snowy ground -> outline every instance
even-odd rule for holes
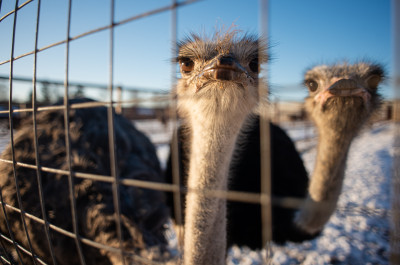
[[[389,250],[389,217],[391,189],[391,172],[393,152],[393,141],[394,129],[391,123],[376,123],[363,131],[354,141],[350,150],[343,192],[340,198],[338,209],[326,226],[321,236],[315,240],[298,244],[288,244],[284,246],[272,245],[272,264],[350,264],[354,265],[361,264],[388,264]],[[313,128],[295,124],[284,125],[292,139],[296,139],[296,145],[301,152],[308,171],[312,173],[316,151],[316,141]],[[171,131],[171,127],[163,127],[159,122],[140,122],[136,124],[139,129],[147,132],[152,140],[158,146],[158,154],[164,166],[168,153],[168,141]],[[263,257],[265,251],[252,251],[246,248],[233,247],[228,253],[228,265],[239,265],[263,264]],[[0,146],[2,150],[10,138],[1,132]]]

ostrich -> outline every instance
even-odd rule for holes
[[[135,264],[142,264],[130,254],[153,256],[166,254],[167,240],[164,234],[169,217],[168,209],[164,201],[164,194],[158,191],[120,185],[119,193],[122,240],[121,245],[117,233],[117,218],[115,212],[111,181],[76,177],[75,172],[106,176],[111,176],[107,112],[106,107],[96,107],[83,109],[70,109],[69,116],[71,167],[74,184],[73,188],[76,204],[77,231],[80,237],[94,241],[126,252],[125,263],[133,260]],[[128,120],[115,113],[114,120],[117,169],[120,180],[130,179],[163,182],[163,177],[154,147],[146,136],[140,132]],[[69,167],[67,159],[63,110],[42,111],[36,117],[37,127],[39,162],[40,166],[68,171]],[[41,181],[46,219],[50,224],[71,232],[73,231],[73,219],[70,206],[68,176],[62,173],[56,173],[41,170]],[[24,211],[38,218],[43,218],[39,194],[36,170],[16,165],[16,173],[21,200]],[[26,119],[14,137],[15,161],[36,165],[32,119]],[[49,232],[54,258],[57,264],[81,264],[75,241],[50,227]],[[33,250],[36,255],[48,264],[53,262],[43,225],[31,218],[25,217],[26,224]],[[0,225],[1,233],[15,240],[29,250],[27,239],[21,220],[20,213],[5,207],[9,228],[6,223],[3,208],[0,212]],[[19,208],[12,165],[8,163],[0,162],[0,184],[2,199],[9,205]],[[123,264],[119,252],[104,250],[81,243],[85,264]],[[21,251],[18,256],[14,249],[13,257],[17,260],[22,259],[25,264],[33,264],[32,258]],[[11,144],[2,153],[2,159],[12,160]],[[82,103],[89,101],[88,99],[70,100],[69,104]]]
[[[259,49],[259,42],[255,37],[248,35],[241,37],[234,31],[224,34],[217,34],[211,39],[203,40],[200,36],[194,35],[180,43],[178,59],[180,66],[182,77],[177,83],[176,92],[178,100],[178,111],[183,119],[184,127],[190,128],[188,134],[191,142],[186,144],[190,147],[187,184],[189,191],[186,196],[184,250],[183,258],[185,264],[223,264],[225,260],[226,238],[226,201],[222,199],[208,196],[200,191],[205,190],[227,190],[229,164],[239,132],[248,115],[253,111],[258,101],[258,82],[259,58],[266,58],[258,53],[266,51]]]
[[[244,191],[260,192],[259,120],[257,116],[252,115],[257,108],[258,97],[257,92],[259,64],[259,58],[266,58],[265,50],[259,49],[259,39],[248,35],[240,36],[235,32],[229,32],[225,35],[216,35],[211,39],[193,35],[180,43],[178,60],[182,77],[178,81],[175,93],[178,100],[178,112],[183,120],[178,133],[178,146],[181,151],[181,181],[188,189],[184,205],[184,264],[224,264],[226,247],[234,243],[263,248],[261,240],[260,206],[250,207],[231,202],[227,205],[225,200],[205,195],[201,190],[225,190],[229,188]],[[272,181],[273,195],[305,198],[305,202],[299,210],[273,208],[273,238],[278,242],[307,240],[317,236],[335,209],[343,178],[347,153],[352,140],[370,115],[379,105],[377,87],[384,75],[380,66],[363,62],[353,65],[344,64],[316,67],[307,72],[304,82],[311,92],[306,101],[307,110],[318,128],[319,136],[317,163],[310,182],[300,157],[288,136],[278,127],[271,124],[272,135],[273,171]],[[170,162],[167,171],[167,178],[171,180],[171,167]]]
[[[302,161],[291,140],[278,126],[271,124],[272,179],[272,195],[278,197],[290,197],[302,199],[307,198],[306,202],[299,211],[274,205],[272,209],[272,232],[274,242],[283,243],[287,241],[298,242],[314,238],[319,235],[324,225],[328,220],[335,209],[337,200],[339,196],[344,175],[347,155],[351,142],[371,115],[375,113],[380,104],[380,97],[377,91],[378,85],[384,77],[384,72],[381,66],[367,62],[361,62],[352,65],[346,63],[317,66],[306,72],[304,83],[309,91],[309,95],[306,99],[306,110],[318,129],[319,138],[317,160],[310,182]],[[260,137],[259,118],[251,118],[249,125],[244,127],[239,137],[230,170],[230,189],[235,190],[253,192],[260,192]],[[235,202],[228,202],[228,244],[246,245],[252,248],[262,248],[261,233],[261,211],[258,205]]]

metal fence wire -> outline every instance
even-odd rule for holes
[[[9,77],[9,110],[1,112],[9,116],[11,160],[1,159],[1,163],[10,163],[13,168],[16,192],[18,202],[16,207],[6,202],[1,195],[2,215],[10,234],[1,233],[1,264],[25,263],[27,259],[24,255],[30,256],[29,263],[38,264],[46,264],[36,253],[31,241],[32,234],[28,232],[27,226],[35,222],[43,226],[49,251],[52,263],[57,264],[54,247],[51,238],[52,231],[75,240],[77,260],[80,264],[87,264],[84,253],[84,244],[89,246],[120,255],[122,264],[126,264],[126,257],[135,254],[123,252],[120,204],[120,186],[125,185],[171,192],[180,190],[176,185],[129,179],[120,180],[117,167],[118,163],[115,150],[114,113],[116,104],[137,103],[135,99],[128,102],[121,101],[117,102],[113,101],[114,85],[113,78],[114,28],[146,17],[173,10],[173,16],[177,16],[175,10],[182,6],[196,2],[192,0],[177,2],[173,0],[171,4],[117,22],[114,18],[114,1],[110,1],[110,21],[107,26],[96,28],[84,33],[74,36],[70,34],[72,1],[68,1],[68,8],[67,35],[64,40],[42,47],[38,47],[38,40],[40,24],[41,1],[30,0],[22,3],[17,0],[14,9],[0,18],[0,23],[8,19],[13,21],[12,41],[10,59],[0,62],[0,65],[9,65],[10,72]],[[102,31],[109,31],[109,83],[107,88],[110,100],[106,102],[89,102],[74,104],[70,104],[69,97],[70,43],[77,40]],[[107,111],[110,175],[106,176],[80,172],[72,170],[71,153],[70,111],[74,109],[93,108],[106,105]],[[109,183],[112,185],[113,203],[116,219],[115,228],[119,244],[113,246],[106,245],[81,237],[78,227],[78,212],[74,186],[77,178]],[[38,106],[37,93],[37,55],[57,46],[65,46],[65,71],[63,104],[55,106]],[[64,117],[65,127],[65,146],[67,165],[64,169],[48,167],[42,165],[39,158],[41,154],[38,141],[37,116],[39,112],[61,111]],[[42,181],[42,175],[46,173],[58,174],[68,177],[67,186],[71,210],[72,226],[70,230],[51,224],[47,217]],[[28,56],[34,56],[33,79],[32,108],[21,108],[13,111],[14,62]],[[29,164],[18,161],[15,156],[14,141],[14,115],[22,113],[31,113],[33,122],[35,164]],[[29,5],[37,5],[35,42],[35,46],[32,51],[22,54],[14,55],[16,28],[19,12]],[[36,216],[24,210],[17,172],[21,167],[36,171],[39,194],[41,217]],[[27,246],[23,245],[14,238],[8,216],[10,211],[21,215],[22,225],[27,241]],[[136,263],[159,264],[137,256],[132,258]],[[168,101],[167,96],[147,98],[147,101]],[[12,255],[7,244],[12,244],[15,250]],[[176,28],[176,19],[173,19],[172,28]],[[70,256],[65,260],[71,260]]]
[[[148,102],[167,102],[171,108],[170,117],[174,122],[174,126],[178,127],[174,98],[162,93],[141,99],[125,100],[121,98],[115,99],[114,69],[115,37],[115,29],[129,23],[133,23],[144,18],[166,12],[171,12],[171,21],[172,57],[176,56],[177,9],[199,1],[195,0],[178,1],[172,0],[170,4],[150,11],[135,15],[120,21],[115,21],[115,0],[110,0],[110,20],[108,25],[90,30],[75,36],[71,35],[72,0],[68,0],[68,19],[65,39],[43,47],[39,46],[40,15],[42,11],[42,0],[28,0],[24,2],[16,0],[14,9],[0,18],[0,23],[13,22],[11,52],[8,59],[0,61],[0,66],[9,66],[8,86],[9,90],[8,110],[0,110],[0,115],[7,115],[9,123],[10,156],[1,158],[0,163],[12,166],[15,196],[12,204],[3,197],[7,191],[0,186],[1,220],[7,231],[0,230],[0,264],[48,264],[40,254],[46,253],[50,264],[71,264],[56,261],[60,251],[73,257],[77,264],[105,264],[101,260],[89,261],[85,253],[96,249],[108,256],[117,264],[178,264],[181,257],[177,254],[164,258],[154,259],[155,253],[149,254],[149,260],[138,252],[128,251],[124,242],[124,224],[130,222],[122,217],[121,208],[124,203],[121,193],[131,188],[173,193],[175,208],[175,218],[181,223],[181,194],[188,192],[181,185],[179,177],[178,147],[172,144],[173,183],[164,183],[148,180],[120,178],[120,156],[117,149],[116,106]],[[100,32],[107,32],[109,36],[107,101],[93,102],[70,101],[71,94],[70,69],[70,43]],[[82,168],[75,167],[75,155],[73,147],[75,139],[75,127],[71,126],[71,113],[82,109],[97,110],[103,108],[107,127],[107,143],[102,143],[109,152],[109,161],[105,162],[109,174],[104,175],[86,171]],[[85,181],[92,183],[102,183],[98,186],[109,194],[112,199],[111,215],[116,217],[112,234],[117,240],[109,244],[83,237],[79,227],[81,207],[77,199],[76,185]],[[56,105],[43,105],[38,101],[37,59],[40,54],[47,52],[55,47],[65,47],[65,67],[63,100]],[[267,251],[272,238],[270,168],[267,162],[262,170],[261,181],[263,189],[260,193],[212,190],[193,191],[219,198],[251,204],[258,204],[262,206],[263,242],[267,242]],[[40,157],[46,155],[40,141],[42,127],[38,123],[39,116],[46,113],[61,117],[64,151],[65,160],[61,168],[43,163]],[[14,85],[17,80],[14,76],[14,62],[28,57],[33,59],[32,97],[31,106],[15,109],[14,104]],[[15,54],[16,28],[19,12],[31,4],[37,6],[34,48],[22,54]],[[64,185],[63,197],[54,203],[62,203],[67,206],[65,217],[72,220],[66,221],[70,226],[56,225],[46,198],[47,187],[44,183],[50,174]],[[26,209],[27,202],[22,197],[28,185],[18,178],[25,173],[32,175],[32,171],[36,172],[33,184],[37,185],[38,195],[35,214]],[[31,118],[33,134],[31,143],[21,143],[15,136],[16,119],[20,114]],[[263,161],[270,161],[268,113],[262,114],[262,136],[267,138],[262,139]],[[389,214],[375,209],[343,208],[338,210],[346,213],[375,215],[387,218]],[[268,36],[267,24],[268,18],[267,1],[260,1],[261,30],[260,35]],[[274,198],[274,203],[288,208],[298,208],[302,201],[295,198]],[[29,145],[22,148],[32,151],[30,163],[20,161],[21,156],[16,154],[16,144]],[[11,228],[16,225],[24,236],[26,244],[22,244],[14,235]],[[33,241],[40,241],[46,250],[35,249]],[[12,223],[9,215],[19,215],[21,222]],[[172,87],[176,80],[176,68],[172,67]],[[54,238],[67,238],[56,242],[61,245],[54,245]],[[261,94],[267,92],[265,87],[260,87]],[[73,246],[74,249],[65,249],[62,245]],[[40,238],[31,231],[40,231]],[[0,1],[0,11],[4,1]],[[90,198],[95,202],[98,198]]]

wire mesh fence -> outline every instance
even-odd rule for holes
[[[72,239],[75,243],[76,251],[73,255],[79,258],[66,258],[68,265],[73,260],[81,264],[93,264],[92,260],[88,261],[84,253],[89,246],[108,252],[114,253],[121,258],[122,264],[126,264],[126,256],[136,256],[132,253],[124,253],[121,223],[120,200],[120,185],[124,185],[170,191],[176,190],[176,185],[129,179],[119,180],[115,147],[114,114],[116,104],[133,104],[146,101],[144,98],[123,102],[120,98],[117,103],[113,100],[114,86],[113,78],[114,28],[139,19],[171,10],[195,1],[175,3],[116,22],[114,18],[114,1],[110,1],[110,21],[107,26],[93,29],[76,36],[70,36],[72,0],[68,2],[67,27],[65,39],[43,47],[38,47],[38,40],[40,24],[39,20],[41,12],[41,1],[27,1],[23,3],[16,1],[14,9],[3,16],[0,21],[13,20],[12,38],[10,59],[1,61],[1,65],[8,65],[10,70],[8,78],[9,82],[8,112],[3,110],[2,114],[8,114],[10,143],[12,156],[10,161],[2,158],[2,162],[11,164],[13,169],[18,203],[13,205],[1,198],[2,211],[4,220],[8,231],[2,231],[2,253],[1,257],[2,263],[19,263],[46,264],[36,253],[44,251],[37,248],[37,242],[31,243],[31,237],[37,237],[27,228],[27,224],[33,226],[39,224],[43,226],[47,243],[41,246],[48,247],[48,262],[56,264],[61,262],[54,249],[54,232]],[[109,100],[105,102],[86,102],[79,104],[69,104],[70,90],[73,85],[69,80],[70,62],[70,43],[84,37],[102,31],[109,31],[109,83],[104,89],[109,93]],[[109,176],[97,175],[73,170],[70,124],[70,114],[73,109],[94,108],[106,105],[107,113],[106,121],[107,125],[109,148]],[[108,183],[112,186],[113,209],[116,219],[115,226],[116,236],[118,243],[112,246],[99,243],[83,237],[78,227],[78,211],[75,193],[76,178],[90,179],[90,180]],[[64,88],[63,103],[56,106],[51,106],[44,104],[39,105],[37,84],[41,82],[36,79],[37,73],[37,55],[61,44],[65,49],[65,77],[62,84]],[[64,142],[66,165],[65,169],[46,167],[41,163],[39,138],[38,134],[43,133],[38,129],[37,116],[44,112],[53,113],[57,111],[63,113],[65,125],[65,138]],[[42,176],[46,176],[46,172],[65,176],[68,180],[65,184],[69,194],[66,199],[70,201],[70,215],[72,227],[65,229],[50,223],[46,209],[48,210],[42,184],[43,180]],[[14,111],[13,104],[13,87],[18,78],[14,78],[14,62],[28,56],[33,56],[33,77],[31,81],[33,87],[31,97],[31,108],[20,108]],[[14,121],[18,113],[30,116],[33,122],[34,147],[35,157],[34,163],[24,163],[15,158],[14,139]],[[35,47],[27,53],[15,55],[14,50],[14,45],[18,15],[27,5],[37,5]],[[24,209],[19,186],[18,171],[21,167],[36,171],[41,214],[32,214]],[[27,244],[23,244],[15,239],[11,228],[14,224],[10,223],[8,216],[18,213],[21,217],[24,233],[23,240]],[[168,102],[167,96],[157,97],[152,96],[147,102]],[[137,256],[132,259],[139,262],[146,262],[146,259]],[[14,256],[12,256],[7,243],[14,246]],[[2,193],[6,190],[2,186]],[[52,82],[46,82],[47,86]]]
[[[1,234],[0,259],[3,264],[71,264],[69,258],[63,263],[59,258],[63,254],[73,256],[72,260],[78,264],[103,264],[101,260],[88,258],[90,254],[98,250],[114,264],[151,264],[180,263],[180,254],[170,249],[168,255],[147,249],[132,249],[125,239],[128,227],[134,231],[138,228],[125,219],[122,208],[126,207],[125,197],[130,188],[141,193],[148,190],[155,191],[150,195],[156,197],[162,192],[173,193],[177,223],[182,223],[181,194],[196,192],[212,197],[251,204],[261,205],[263,211],[262,218],[263,230],[262,241],[270,243],[272,239],[271,202],[282,207],[299,208],[303,200],[295,198],[271,198],[270,175],[267,162],[261,176],[262,187],[268,187],[260,193],[217,190],[193,190],[185,188],[180,182],[178,161],[179,157],[177,146],[172,145],[173,176],[172,184],[138,178],[121,178],[121,163],[127,163],[119,152],[121,138],[126,137],[120,132],[119,114],[134,108],[147,111],[159,108],[172,122],[162,129],[167,131],[167,135],[173,136],[178,126],[174,99],[166,93],[132,88],[123,88],[123,92],[134,93],[126,100],[119,94],[114,79],[115,74],[116,30],[126,25],[148,17],[167,12],[171,13],[172,58],[176,56],[176,48],[177,10],[184,6],[199,2],[195,0],[181,1],[172,0],[170,4],[117,21],[115,17],[115,2],[110,0],[109,15],[109,22],[104,26],[92,29],[76,35],[71,35],[72,0],[68,1],[66,35],[64,39],[44,46],[39,46],[40,19],[42,0],[31,0],[23,2],[16,0],[14,9],[0,17],[0,23],[13,23],[9,58],[0,60],[0,66],[9,67],[9,76],[3,77],[7,82],[8,96],[6,109],[0,111],[0,115],[6,115],[9,129],[5,129],[9,141],[9,156],[0,158],[0,163],[11,166],[14,196],[12,202],[4,198],[4,194],[8,192],[4,187],[0,187],[1,218],[2,226]],[[70,57],[71,46],[74,42],[99,33],[108,33],[107,85],[101,87],[97,85],[70,81],[71,66]],[[106,161],[100,161],[106,165],[108,174],[99,174],[104,171],[89,170],[75,161],[75,127],[71,125],[79,110],[100,111],[102,115],[91,117],[105,120],[106,138],[101,139],[103,147],[107,152]],[[113,240],[86,237],[79,226],[82,209],[82,200],[77,202],[82,183],[89,183],[109,196],[110,210],[106,213],[113,217],[112,230]],[[62,134],[63,164],[45,164],[41,158],[46,155],[42,146],[46,145],[41,137],[46,128],[37,122],[46,115],[55,115],[60,119],[61,129],[56,132]],[[33,50],[22,53],[16,53],[14,48],[17,31],[18,14],[27,7],[36,6],[35,39]],[[62,82],[37,79],[39,55],[49,52],[59,46],[64,49],[65,63]],[[50,177],[60,181],[65,191],[53,200],[64,201],[65,210],[68,214],[61,216],[68,225],[60,225],[59,219],[52,216],[51,203],[49,203],[47,182]],[[28,211],[25,193],[24,175],[33,173],[37,192],[35,212]],[[102,101],[70,101],[81,90],[89,87],[106,91]],[[30,82],[32,90],[28,104],[15,106],[15,88],[18,82]],[[268,113],[265,116],[262,137],[266,137],[263,142],[262,161],[270,161],[268,119],[281,121],[281,116]],[[386,219],[391,213],[368,207],[346,207],[337,208],[340,213],[363,214],[381,216]],[[14,65],[27,58],[32,61],[33,69],[32,78],[22,79],[14,75]],[[51,95],[60,100],[55,106],[47,101],[40,101],[39,97],[44,97],[38,88],[46,85],[56,87],[57,96]],[[17,124],[22,116],[24,120],[30,120],[31,143],[21,143],[18,134],[28,122]],[[302,140],[315,138],[315,133],[309,123],[304,123]],[[260,10],[262,25],[269,19],[265,1],[261,1]],[[171,87],[176,83],[176,67],[171,67]],[[24,155],[16,154],[22,150],[32,152],[30,159],[25,159]],[[126,112],[125,116],[136,118],[141,115]],[[304,118],[290,115],[284,116],[293,120]],[[17,227],[21,234],[15,237],[13,227]],[[155,118],[160,117],[152,111],[147,117]],[[18,216],[19,221],[11,222],[10,216]],[[263,28],[260,34],[267,36],[267,29]],[[42,249],[37,249],[37,239],[41,242]],[[133,239],[146,241],[145,236]],[[269,262],[270,250],[264,262]],[[88,196],[92,200],[102,200]],[[67,250],[65,246],[74,248]],[[37,236],[34,232],[40,230]],[[260,91],[265,92],[263,86]]]

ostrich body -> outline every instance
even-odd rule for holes
[[[119,199],[122,225],[122,250],[141,256],[151,252],[151,248],[163,250],[167,244],[164,234],[165,226],[169,217],[163,194],[157,191],[121,185]],[[111,177],[107,115],[106,107],[96,107],[88,109],[71,109],[69,118],[71,154],[71,172],[87,173]],[[120,248],[117,232],[117,221],[113,203],[112,183],[74,177],[74,194],[76,202],[78,232],[80,236],[111,247]],[[150,141],[127,120],[118,114],[114,118],[116,155],[118,172],[120,179],[135,179],[162,182],[163,178],[154,148]],[[37,115],[37,129],[40,166],[68,171],[65,142],[64,115],[62,110],[43,111]],[[68,175],[41,171],[44,203],[48,222],[72,233],[72,219],[68,185]],[[42,219],[36,170],[16,165],[16,173],[23,207],[26,212]],[[32,120],[28,119],[24,121],[14,139],[15,161],[36,165],[35,157]],[[81,264],[74,240],[50,228],[50,236],[57,264]],[[28,231],[34,252],[48,264],[53,264],[43,225],[30,218],[25,217]],[[0,185],[4,202],[18,208],[12,164],[1,162],[0,167]],[[119,252],[106,251],[81,243],[86,264],[123,264]],[[19,213],[5,208],[14,239],[28,249],[27,239],[24,231]],[[5,221],[3,210],[1,210],[1,232],[10,237]],[[11,146],[8,146],[1,155],[3,159],[11,160]],[[25,264],[32,264],[32,257],[22,255]],[[87,102],[83,100],[70,100],[70,104]]]
[[[178,133],[178,145],[181,151],[181,181],[190,190],[185,199],[184,238],[184,264],[224,264],[225,248],[232,244],[247,245],[254,248],[262,248],[261,233],[261,207],[234,202],[229,202],[226,210],[226,201],[190,191],[197,190],[223,190],[228,188],[241,191],[260,192],[259,117],[251,115],[257,100],[256,91],[258,64],[254,62],[257,57],[257,40],[237,39],[228,34],[224,37],[218,36],[211,40],[204,40],[196,35],[180,44],[179,58],[182,76],[177,85],[178,110],[183,119],[183,124]],[[305,202],[299,210],[273,207],[273,237],[276,242],[301,241],[316,237],[321,231],[335,209],[342,185],[348,150],[352,141],[368,118],[378,107],[380,102],[377,87],[383,76],[383,70],[377,65],[362,62],[354,65],[344,64],[316,67],[307,72],[304,83],[309,87],[310,94],[306,101],[306,109],[318,128],[319,138],[317,163],[310,182],[300,157],[289,137],[278,127],[271,124],[272,166],[272,196],[285,196],[305,198]],[[171,179],[171,166],[167,170],[167,178]]]

